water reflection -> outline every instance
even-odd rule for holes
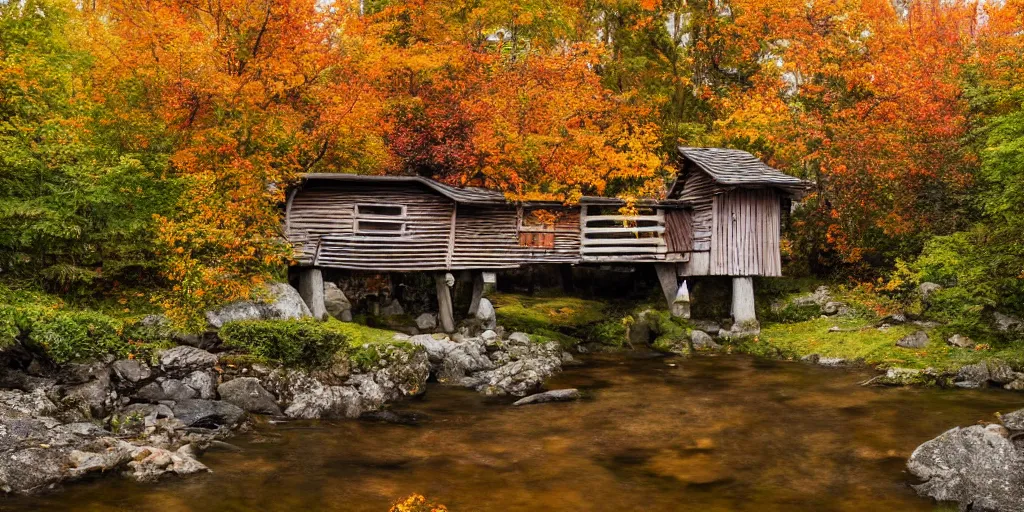
[[[935,506],[910,491],[902,464],[914,447],[950,427],[993,419],[992,413],[1024,407],[1022,395],[1003,392],[860,388],[867,374],[733,356],[668,359],[617,357],[589,360],[586,366],[567,370],[550,387],[578,387],[588,394],[580,402],[512,408],[505,400],[488,399],[464,390],[433,386],[424,398],[400,406],[422,418],[416,426],[347,421],[266,425],[253,434],[233,440],[245,451],[209,453],[203,460],[216,472],[210,475],[146,486],[109,478],[71,487],[63,493],[30,500],[0,500],[4,510],[275,511],[315,510],[386,511],[391,503],[411,493],[422,493],[456,511],[620,510],[781,511],[933,510]]]

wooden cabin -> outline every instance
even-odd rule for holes
[[[530,264],[655,264],[668,304],[689,299],[680,291],[679,277],[723,275],[749,280],[752,276],[781,276],[779,241],[783,202],[803,191],[807,183],[768,167],[747,152],[722,149],[680,148],[680,171],[665,198],[639,201],[634,215],[621,215],[621,199],[585,196],[575,207],[556,202],[509,203],[501,192],[478,188],[456,188],[419,176],[370,176],[334,173],[311,173],[289,192],[285,212],[285,234],[295,247],[297,264],[306,269],[299,288],[317,317],[323,309],[321,269],[330,268],[382,272],[435,272],[442,325],[451,331],[450,296],[443,275],[455,270],[486,271],[515,268]],[[734,288],[734,296],[748,291]],[[752,284],[749,288],[752,315]]]

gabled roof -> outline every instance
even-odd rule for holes
[[[682,157],[692,162],[699,168],[705,172],[719,185],[743,187],[776,187],[795,194],[805,192],[812,183],[786,174],[767,165],[748,152],[734,149],[685,147],[681,146],[677,149]]]
[[[372,175],[361,175],[341,173],[308,173],[303,176],[304,181],[319,181],[317,180],[352,182],[375,183],[413,183],[420,184],[448,198],[457,203],[464,204],[484,205],[489,204],[504,204],[508,202],[503,194],[497,191],[475,187],[464,187],[460,188],[449,186],[421,176],[394,176]]]

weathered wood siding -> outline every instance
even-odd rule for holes
[[[692,251],[693,245],[693,228],[692,211],[679,209],[675,209],[665,211],[665,215],[666,231],[665,236],[667,244],[667,250],[669,254],[678,253],[683,253]]]
[[[300,264],[363,270],[386,271],[437,270],[447,269],[454,205],[452,201],[415,184],[385,185],[346,183],[342,184],[318,183],[299,190],[291,202],[286,222],[288,238],[296,247]],[[356,234],[355,229],[355,209],[357,204],[392,204],[405,206],[405,231],[401,236]]]
[[[714,275],[747,276],[781,276],[780,247],[780,197],[775,191],[768,189],[738,190],[714,196],[713,205],[713,219],[709,274]]]
[[[455,228],[455,242],[452,264],[452,269],[483,269],[512,268],[531,263],[574,263],[578,261],[580,244],[579,215],[577,211],[563,210],[553,227],[553,231],[540,229],[553,237],[553,248],[526,247],[520,244],[519,215],[516,206],[476,206],[458,205]]]

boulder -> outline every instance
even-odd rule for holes
[[[908,471],[924,482],[913,487],[919,494],[941,501],[959,502],[961,510],[1007,512],[1024,510],[1024,454],[1014,444],[1007,429],[999,425],[992,424],[986,426],[976,425],[964,428],[956,427],[925,443],[915,449],[907,463]]]
[[[204,371],[198,370],[191,373],[182,380],[183,384],[194,390],[199,398],[208,400],[216,398],[217,394],[216,375],[210,370]]]
[[[1019,409],[1019,410],[998,416],[1002,424],[1008,429],[1014,431],[1024,431],[1024,409]]]
[[[998,360],[988,360],[986,363],[989,375],[989,381],[1001,385],[1005,385],[1015,381],[1019,375],[1005,362]]]
[[[947,339],[947,344],[954,347],[963,348],[969,348],[974,346],[974,342],[969,338],[960,334],[955,334]]]
[[[513,403],[514,406],[555,402],[573,401],[579,399],[581,395],[577,389],[572,388],[549,391],[531,395],[524,398],[520,399]]]
[[[961,367],[954,378],[954,385],[963,388],[978,388],[985,387],[990,378],[989,367],[984,361],[978,363]]]
[[[357,389],[351,386],[317,386],[304,393],[297,395],[283,413],[290,418],[315,419],[358,418],[363,411],[362,406],[362,399]]]
[[[239,377],[221,384],[217,389],[222,400],[231,404],[235,405],[248,412],[278,416],[283,415],[276,402],[276,398],[261,385],[258,379],[250,377]]]
[[[421,331],[434,331],[437,327],[437,315],[432,313],[423,313],[417,317],[415,321],[417,329]]]
[[[352,322],[352,304],[341,289],[334,282],[324,282],[324,301],[327,313],[338,320]]]
[[[714,341],[710,335],[700,330],[691,330],[691,343],[694,350],[700,351],[717,350],[721,349],[721,346]]]
[[[923,282],[918,287],[918,292],[923,300],[926,302],[931,298],[933,294],[943,289],[941,285],[931,282]]]
[[[628,340],[631,345],[635,347],[642,347],[647,345],[652,339],[652,333],[651,322],[649,316],[650,310],[645,310],[637,315],[632,324],[628,326]]]
[[[482,329],[494,329],[497,325],[496,312],[491,302],[486,298],[481,298],[476,312],[474,316],[480,322]]]
[[[404,309],[401,304],[397,299],[393,299],[386,304],[385,304],[380,307],[380,316],[398,316],[405,314]]]
[[[169,374],[177,376],[184,376],[196,370],[208,370],[217,364],[218,360],[217,356],[201,349],[189,346],[182,345],[167,350],[161,351],[158,355],[161,368]]]
[[[286,283],[269,283],[265,289],[266,301],[259,302],[253,301],[240,301],[232,303],[215,310],[206,312],[208,327],[215,330],[227,323],[237,321],[254,320],[295,319],[311,317],[310,311],[297,290]]]
[[[545,380],[561,370],[561,349],[557,343],[549,342],[545,343],[533,343],[510,348],[508,353],[509,361],[493,369],[475,373],[464,379],[463,384],[469,386],[486,395],[504,395],[525,396],[539,387]]]
[[[928,336],[926,332],[922,331],[918,331],[903,337],[896,342],[897,346],[905,348],[923,348],[927,346],[928,340]]]
[[[148,365],[136,359],[126,359],[115,361],[112,365],[112,369],[115,375],[119,380],[133,384],[136,384],[149,378],[152,374],[151,370]]]
[[[127,464],[127,470],[123,473],[126,477],[139,482],[150,482],[155,481],[164,475],[170,473],[183,476],[201,472],[210,471],[207,467],[197,460],[191,445],[184,445],[175,451],[149,446],[135,448],[130,455],[130,460]]]
[[[85,383],[68,387],[65,391],[64,399],[70,403],[78,405],[83,413],[87,413],[92,418],[103,418],[111,408],[117,395],[112,389],[109,371],[99,374],[96,378]]]
[[[529,344],[531,340],[530,336],[528,334],[521,332],[514,332],[508,336],[508,341],[511,343],[520,344],[522,345]]]
[[[996,329],[1002,332],[1018,332],[1024,330],[1024,322],[1018,317],[997,312],[993,313],[993,319]]]
[[[175,418],[190,427],[215,428],[222,426],[230,427],[239,423],[246,413],[240,408],[227,402],[198,399],[186,399],[175,402],[171,408]]]
[[[821,312],[826,315],[836,315],[845,316],[851,313],[851,310],[848,305],[842,302],[834,301],[827,301],[821,308]]]
[[[877,385],[900,386],[916,385],[923,384],[935,381],[936,377],[934,370],[930,368],[923,370],[919,369],[901,368],[896,367],[887,369],[885,374],[874,377],[863,384],[866,385]]]

